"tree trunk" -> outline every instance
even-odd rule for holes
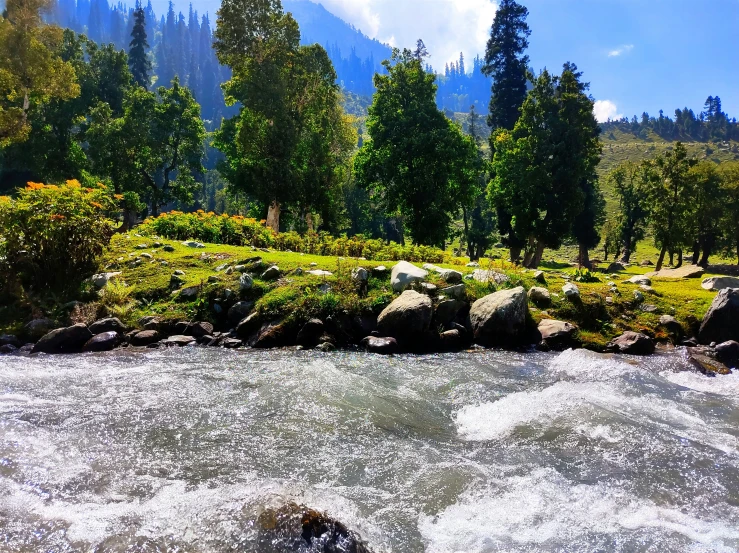
[[[464,230],[464,238],[467,251],[467,254],[471,261],[473,261],[472,256],[473,256],[472,249],[469,242],[469,233],[468,218],[466,209],[463,205],[462,210],[463,214]]]
[[[697,264],[703,268],[707,268],[709,264],[709,259],[712,252],[715,241],[713,237],[704,239],[703,248],[703,252],[700,260]]]
[[[266,223],[266,227],[270,228],[277,233],[279,233],[279,224],[280,220],[281,204],[275,200],[269,205]]]
[[[306,227],[308,231],[313,231],[314,229],[313,219],[312,214],[309,210],[305,215],[305,221]]]
[[[678,268],[682,266],[683,262],[683,252],[682,248],[681,248],[677,250],[678,260],[678,262],[675,268]]]
[[[621,258],[621,262],[625,263],[629,263],[630,262],[631,250],[629,246],[626,246],[623,252],[623,254]]]
[[[534,251],[533,256],[531,260],[531,264],[529,268],[536,269],[542,261],[543,253],[545,248],[543,242],[537,242]]]
[[[580,267],[584,267],[588,269],[591,268],[590,264],[588,248],[581,244],[579,247],[579,253],[578,260]]]
[[[511,262],[515,264],[518,264],[521,254],[521,248],[519,247],[510,247],[509,249]]]
[[[696,240],[693,245],[693,252],[691,262],[694,265],[698,264],[698,262],[700,254],[701,247],[699,241]]]
[[[673,267],[674,267],[674,255],[675,251],[674,250],[670,250],[669,253],[669,265]]]
[[[660,252],[660,254],[655,269],[656,271],[660,271],[663,265],[666,252],[667,249],[666,246],[663,246]]]
[[[121,226],[115,232],[122,233],[127,232],[135,226],[137,218],[137,212],[127,209],[123,209],[123,220]]]

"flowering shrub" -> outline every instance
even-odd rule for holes
[[[62,185],[47,185],[29,182],[26,188],[19,191],[17,199],[0,196],[0,269],[9,277],[17,276],[23,284],[42,288],[47,287],[53,289],[65,288],[94,269],[96,260],[108,243],[114,231],[114,224],[106,216],[117,209],[115,200],[102,183],[92,188],[83,187],[77,180],[71,180]]]
[[[193,213],[172,212],[162,213],[159,217],[147,219],[139,229],[142,234],[156,235],[170,239],[181,240],[193,239],[205,242],[243,246],[269,247],[282,251],[289,251],[326,256],[363,257],[369,260],[380,260],[393,261],[402,259],[407,261],[436,263],[451,262],[450,256],[441,250],[426,246],[403,245],[378,239],[371,239],[361,236],[350,237],[343,235],[337,238],[326,232],[310,232],[301,235],[293,231],[278,234],[265,226],[264,221],[238,216],[217,215],[200,211]]]

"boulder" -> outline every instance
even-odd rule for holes
[[[638,303],[642,303],[644,300],[644,296],[642,292],[638,290],[634,290],[633,293],[634,301]]]
[[[732,373],[727,366],[713,356],[714,352],[706,348],[694,347],[690,347],[687,351],[687,360],[693,367],[703,374],[713,376],[717,374],[725,375]]]
[[[351,274],[352,280],[358,283],[364,283],[368,281],[369,277],[369,272],[365,268],[361,267],[357,267],[352,270]]]
[[[421,282],[428,276],[428,272],[405,261],[400,261],[392,268],[391,275],[391,284],[394,291],[399,292],[403,291],[414,282]]]
[[[239,287],[242,292],[250,290],[253,286],[253,280],[250,275],[246,273],[242,273],[239,278]]]
[[[479,263],[474,261],[472,261],[468,263],[467,262],[466,267],[470,267],[475,268],[479,267]]]
[[[192,241],[186,241],[181,243],[183,246],[193,248],[205,248],[205,245],[201,243],[194,241],[190,240]]]
[[[329,341],[324,341],[317,345],[315,349],[325,353],[326,352],[331,352],[336,350],[336,346],[332,343]]]
[[[187,328],[183,334],[197,338],[204,336],[213,334],[214,328],[210,322],[200,321],[189,324]]]
[[[563,350],[576,345],[576,341],[575,337],[578,331],[577,327],[568,322],[546,319],[540,322],[537,328],[541,338],[541,345],[546,346],[540,349],[553,350]]]
[[[613,262],[608,265],[608,266],[606,270],[607,273],[616,273],[621,272],[625,270],[625,265],[619,262]]]
[[[539,270],[534,273],[533,278],[538,282],[542,284],[546,284],[546,280],[545,275],[543,271]]]
[[[607,344],[606,350],[618,353],[637,355],[649,355],[653,353],[655,349],[655,345],[652,339],[647,335],[640,333],[631,331],[627,331]]]
[[[716,291],[728,288],[739,288],[739,278],[728,276],[718,276],[716,277],[710,277],[703,279],[701,286],[703,289],[711,291]]]
[[[473,303],[470,310],[469,319],[469,324],[474,341],[484,346],[502,346],[511,345],[521,342],[525,332],[527,308],[527,295],[524,287],[518,287],[508,290],[503,290],[487,295]]]
[[[249,315],[239,322],[235,330],[237,336],[243,340],[247,339],[259,329],[261,325],[259,314],[255,312]]]
[[[174,246],[168,244],[163,246],[163,251],[170,253],[175,251],[175,250]]]
[[[179,297],[185,299],[191,299],[196,298],[200,290],[200,286],[192,286],[185,288],[181,289],[179,293]]]
[[[192,344],[197,340],[192,336],[178,335],[174,335],[162,340],[161,343],[166,346],[175,346],[182,347]]]
[[[132,346],[142,347],[147,346],[154,343],[159,341],[160,336],[158,331],[154,330],[144,330],[134,333],[130,338],[130,342]]]
[[[97,320],[90,325],[89,329],[93,336],[96,335],[107,332],[115,332],[119,334],[123,334],[127,332],[127,328],[118,318],[112,317]]]
[[[0,347],[7,345],[11,345],[17,348],[21,347],[21,341],[14,335],[6,334],[2,334],[0,337]]]
[[[383,265],[381,265],[371,269],[372,276],[376,278],[381,279],[387,278],[388,273],[388,269]]]
[[[651,272],[646,274],[647,277],[672,278],[678,279],[683,278],[696,278],[700,277],[704,274],[705,270],[704,268],[696,265],[683,265],[682,267],[674,269],[663,269],[659,271]]]
[[[361,340],[360,344],[368,353],[389,354],[397,353],[399,350],[399,345],[395,338],[389,337],[383,337],[367,336]]]
[[[174,289],[178,289],[179,288],[185,283],[185,278],[184,280],[183,276],[176,274],[172,274],[170,280],[170,285],[169,283],[170,288]]]
[[[439,302],[437,306],[436,305],[434,320],[437,325],[441,325],[446,328],[453,322],[455,321],[460,310],[466,306],[466,302],[454,299],[447,299]]]
[[[290,325],[281,320],[263,324],[252,344],[253,348],[269,348],[282,347],[291,345],[295,335],[291,331]]]
[[[243,344],[241,340],[234,338],[224,338],[220,343],[221,346],[227,349],[235,349],[241,347]]]
[[[562,286],[562,291],[567,299],[575,299],[580,297],[580,293],[579,288],[574,284],[569,282]]]
[[[701,324],[698,338],[701,344],[709,344],[713,342],[719,343],[731,340],[739,341],[739,289],[724,289],[719,291],[712,303]]]
[[[371,312],[364,312],[353,317],[351,326],[354,333],[355,338],[360,339],[368,335],[377,329],[377,315]]]
[[[96,288],[100,289],[104,288],[111,279],[121,274],[121,272],[106,272],[93,275],[89,280]]]
[[[643,275],[635,275],[625,281],[627,283],[639,285],[651,286],[651,279]]]
[[[459,330],[455,328],[442,332],[439,336],[439,349],[442,351],[457,351],[464,348],[465,344],[465,338]]]
[[[263,272],[261,276],[261,280],[273,280],[279,278],[280,274],[280,268],[276,265],[272,265]]]
[[[246,317],[247,317],[252,310],[254,306],[254,302],[240,301],[231,306],[228,311],[227,316],[229,321],[233,324],[237,324]]]
[[[663,328],[671,337],[676,338],[680,338],[684,335],[684,331],[681,324],[673,316],[669,315],[662,315],[659,320],[659,326]]]
[[[736,368],[739,363],[739,342],[732,340],[723,342],[715,346],[716,358],[723,363],[731,367]]]
[[[316,346],[324,332],[324,323],[319,319],[310,319],[301,329],[298,333],[296,340],[296,343],[306,348],[312,348]]]
[[[83,351],[88,352],[98,352],[109,351],[115,348],[121,341],[120,335],[115,331],[107,331],[96,334],[85,343],[83,347]]]
[[[306,274],[322,277],[332,276],[334,274],[330,272],[329,271],[317,269],[313,269],[313,270],[306,271]]]
[[[31,321],[25,325],[25,334],[33,340],[39,339],[53,329],[57,328],[59,326],[54,321],[48,318],[39,318]]]
[[[531,302],[538,306],[543,307],[550,305],[551,301],[551,296],[549,292],[546,288],[540,287],[532,287],[528,292],[528,297]]]
[[[488,283],[501,284],[508,281],[509,277],[503,273],[499,273],[493,270],[488,270],[476,269],[472,274],[472,279],[479,282]]]
[[[440,294],[450,298],[461,300],[465,297],[465,284],[457,284],[455,285],[443,288],[439,292]]]
[[[433,314],[433,307],[431,299],[426,295],[410,290],[406,290],[379,314],[378,321],[378,330],[382,335],[396,338],[401,343],[412,343],[421,341],[430,327]]]
[[[11,344],[2,344],[4,345],[0,345],[0,354],[12,354],[18,352],[18,348],[15,346]]]
[[[30,353],[68,353],[79,352],[87,341],[92,338],[92,334],[86,325],[82,323],[79,323],[69,327],[56,329],[51,331],[42,337],[35,345]]]

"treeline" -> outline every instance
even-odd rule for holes
[[[678,142],[673,149],[658,157],[638,163],[625,163],[607,175],[619,200],[619,211],[615,220],[607,223],[605,230],[604,251],[606,259],[610,253],[624,262],[629,262],[638,242],[650,231],[660,252],[657,262],[657,271],[661,268],[668,253],[671,264],[683,265],[684,260],[683,251],[692,251],[691,263],[707,267],[711,254],[739,252],[739,162],[728,162],[717,165],[710,161],[690,159],[684,145]]]
[[[489,104],[491,91],[491,83],[489,78],[483,74],[484,59],[477,55],[473,60],[472,71],[468,74],[464,56],[461,52],[459,60],[450,64],[446,64],[443,76],[439,76],[438,82],[437,103],[440,109],[455,112],[467,112],[473,104],[478,112],[484,112]]]
[[[605,133],[611,132],[615,129],[632,134],[640,138],[647,138],[651,131],[667,141],[686,140],[699,142],[739,140],[739,125],[735,117],[730,118],[722,109],[720,96],[708,96],[703,109],[697,116],[691,108],[675,109],[674,118],[666,117],[661,109],[658,117],[654,117],[645,112],[638,119],[635,114],[631,120],[625,118],[615,121],[609,121],[601,125]]]

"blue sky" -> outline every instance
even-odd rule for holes
[[[720,95],[725,112],[739,118],[739,0],[522,0],[529,10],[531,64],[537,71],[545,67],[557,72],[565,61],[575,62],[591,85],[591,93],[599,103],[597,107],[600,117],[641,114],[644,110],[655,116],[661,108],[670,116],[677,107],[689,107],[700,112],[707,95]],[[431,63],[437,68],[463,51],[467,59],[483,53],[496,5],[490,0],[320,0],[326,8],[372,37],[399,46],[410,46],[421,36],[432,54]],[[218,0],[193,0],[193,7],[201,13],[208,11],[213,15],[219,4]],[[166,9],[167,0],[152,0],[158,15]],[[186,12],[187,2],[174,1],[176,9]]]

